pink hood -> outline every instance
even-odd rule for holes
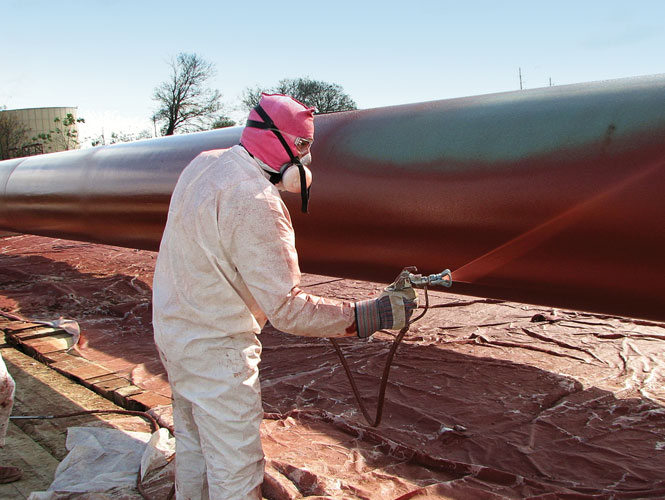
[[[271,118],[290,146],[293,154],[298,155],[294,143],[295,138],[299,137],[313,139],[314,135],[314,125],[313,114],[316,108],[309,108],[292,97],[281,94],[262,94],[260,105]],[[278,172],[282,165],[289,162],[290,158],[277,137],[271,130],[245,127],[242,133],[241,140],[242,145],[253,155]],[[252,110],[249,115],[249,119],[261,122],[263,121],[256,111]]]

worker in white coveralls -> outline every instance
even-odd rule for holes
[[[4,360],[0,354],[0,447],[5,447],[5,439],[14,401],[15,382],[7,370]],[[0,458],[0,483],[8,483],[16,481],[20,479],[22,474],[22,470],[16,467],[4,466]]]
[[[311,161],[310,148],[314,138],[314,108],[309,108],[289,96],[264,94],[250,114],[239,144],[229,149],[203,152],[184,169],[173,192],[154,275],[153,320],[156,342],[172,388],[176,451],[176,499],[202,499],[227,500],[260,498],[265,463],[258,429],[263,417],[258,368],[262,348],[257,336],[268,319],[278,330],[298,335],[320,337],[369,336],[380,328],[403,328],[416,304],[415,292],[385,292],[377,298],[353,303],[312,296],[299,289],[301,277],[290,216],[278,190],[300,191],[305,212],[311,173],[305,166]]]

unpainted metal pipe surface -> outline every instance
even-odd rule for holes
[[[386,282],[407,265],[415,265],[424,274],[453,269],[453,292],[529,303],[665,321],[665,75],[512,92],[317,116],[313,160],[314,182],[309,216],[299,213],[299,196],[285,195],[296,229],[296,241],[303,271],[329,275]],[[0,229],[146,249],[157,250],[173,188],[181,170],[201,151],[229,147],[239,141],[240,127],[0,162]]]

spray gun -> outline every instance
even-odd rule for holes
[[[452,275],[450,270],[446,269],[436,274],[432,274],[425,276],[417,273],[417,267],[411,266],[403,269],[394,282],[386,288],[386,291],[406,291],[410,289],[415,294],[414,287],[419,287],[424,288],[425,296],[425,306],[422,314],[408,322],[400,333],[401,337],[408,329],[410,324],[422,318],[429,308],[429,299],[427,291],[429,286],[442,286],[448,288],[452,287]]]
[[[405,267],[397,278],[388,288],[390,290],[402,290],[411,287],[443,286],[447,288],[451,287],[452,283],[452,277],[450,269],[446,269],[436,274],[432,274],[425,276],[417,273],[416,267]]]

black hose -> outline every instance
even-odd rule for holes
[[[37,419],[45,419],[66,418],[94,414],[121,414],[141,417],[149,421],[152,431],[155,432],[159,429],[159,425],[155,418],[145,412],[128,410],[103,410],[87,410],[63,414],[53,415],[47,415],[25,416],[20,415],[16,416],[11,416],[10,419],[20,419],[24,420]]]
[[[390,370],[394,356],[398,347],[406,333],[409,329],[410,325],[419,320],[425,315],[429,307],[429,301],[428,297],[427,286],[424,287],[425,299],[425,304],[423,312],[413,320],[409,321],[405,327],[400,330],[392,345],[387,357],[382,377],[378,398],[375,420],[372,420],[369,413],[362,402],[360,394],[345,357],[335,338],[329,338],[338,355],[348,378],[359,407],[369,425],[377,428],[381,421],[382,417],[385,400],[385,396]]]

